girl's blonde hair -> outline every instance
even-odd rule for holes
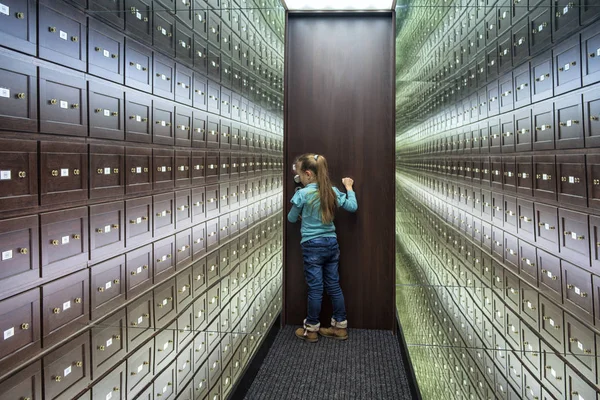
[[[309,170],[313,172],[317,180],[321,212],[321,219],[324,224],[333,223],[335,210],[337,205],[335,192],[333,190],[329,176],[327,162],[324,156],[320,155],[307,153],[298,157],[296,163],[300,163],[300,167],[303,172]]]

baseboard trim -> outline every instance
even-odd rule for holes
[[[250,388],[264,361],[270,349],[274,342],[277,335],[281,329],[281,312],[275,320],[264,340],[250,362],[245,368],[242,374],[242,377],[236,384],[228,398],[230,400],[243,400]]]
[[[406,372],[412,398],[416,400],[422,400],[421,394],[418,385],[412,362],[411,363],[410,357],[401,325],[399,320],[396,315],[396,324],[398,341],[401,348],[402,360],[405,367]]]

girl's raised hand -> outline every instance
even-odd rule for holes
[[[354,183],[354,180],[352,178],[346,177],[342,179],[343,186],[344,185],[347,189],[349,186],[351,189]]]

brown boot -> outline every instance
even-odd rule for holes
[[[347,340],[348,338],[347,325],[347,321],[338,322],[332,319],[330,328],[320,328],[318,333],[324,337],[332,338],[338,340]]]
[[[300,339],[312,343],[318,342],[318,336],[317,332],[318,332],[320,328],[320,324],[314,325],[307,324],[305,319],[303,328],[299,328],[295,331],[295,335]]]

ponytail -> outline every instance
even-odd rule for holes
[[[321,219],[324,224],[333,223],[336,206],[336,196],[331,183],[328,172],[328,167],[327,162],[324,156],[315,154],[304,154],[297,159],[301,164],[301,168],[303,171],[310,170],[314,173],[317,180],[319,194],[321,213]]]

